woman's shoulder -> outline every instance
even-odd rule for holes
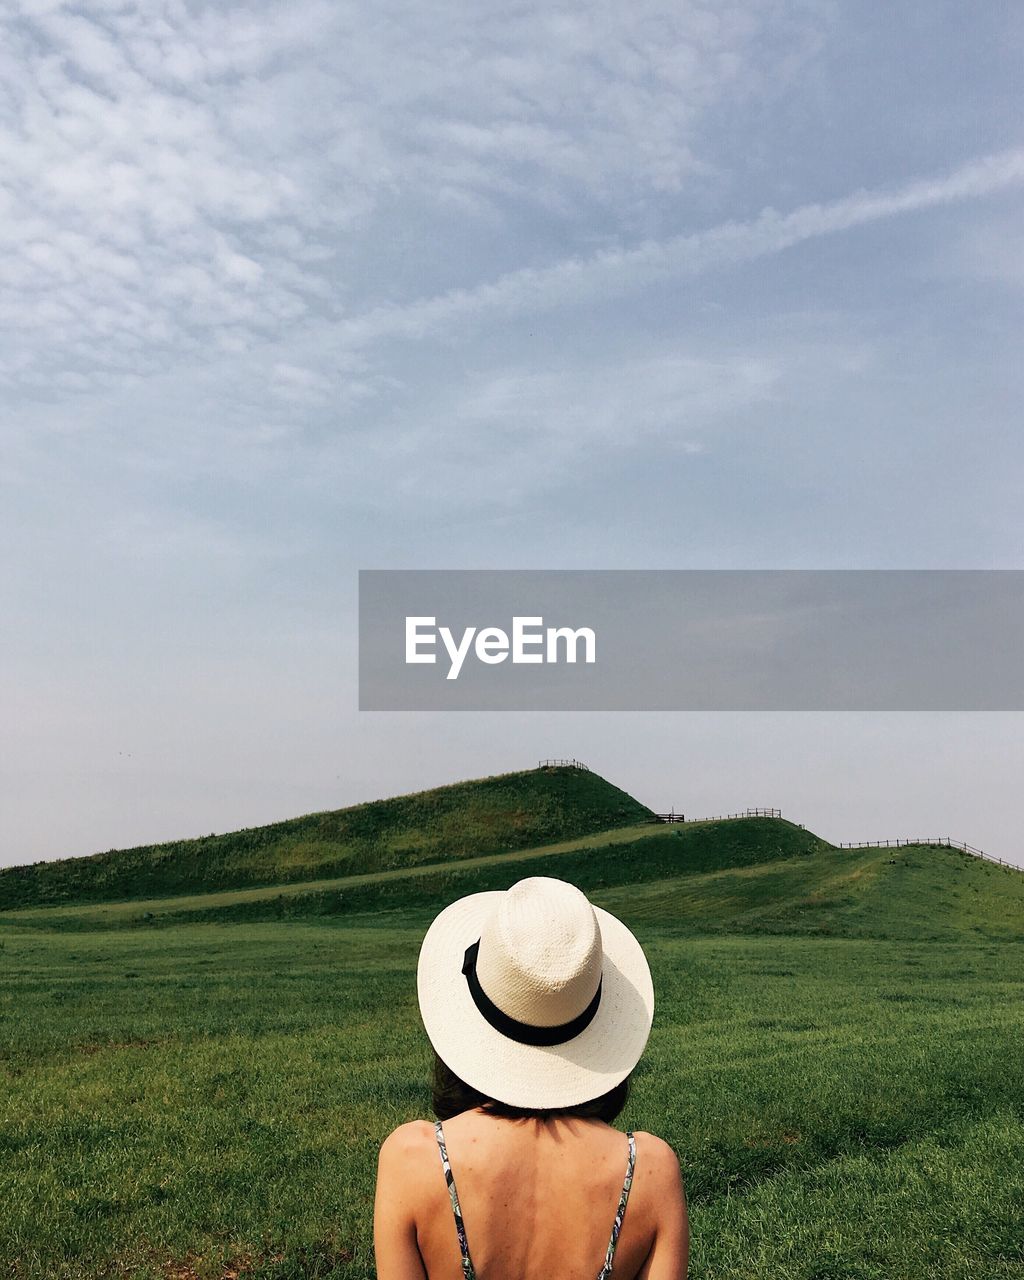
[[[675,1151],[667,1141],[653,1133],[640,1130],[633,1130],[638,1149],[642,1146],[653,1158],[668,1160],[677,1159]]]
[[[673,1147],[666,1141],[655,1134],[644,1131],[634,1131],[637,1156],[637,1168],[642,1171],[646,1180],[671,1185],[679,1182],[681,1175],[680,1161]]]
[[[385,1165],[392,1162],[406,1163],[419,1156],[431,1146],[436,1147],[435,1127],[432,1122],[425,1120],[414,1120],[399,1125],[386,1137],[381,1145],[379,1154],[380,1162]]]

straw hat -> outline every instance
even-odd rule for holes
[[[417,976],[419,1006],[427,1036],[440,1058],[465,1082],[483,1094],[514,1106],[539,1109],[568,1107],[600,1096],[621,1082],[638,1062],[650,1034],[654,1001],[650,970],[641,946],[629,929],[611,914],[592,905],[577,887],[555,878],[533,877],[521,880],[506,891],[475,893],[452,903],[434,919],[421,945]]]

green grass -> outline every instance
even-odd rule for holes
[[[595,773],[572,768],[544,768],[486,778],[230,833],[0,870],[0,910],[37,905],[175,896],[214,890],[315,880],[477,856],[572,838],[650,820],[652,811]]]
[[[415,1014],[414,967],[426,915],[404,925],[334,921],[190,925],[151,932],[8,933],[2,954],[3,1100],[0,1104],[0,1256],[13,1277],[224,1277],[371,1277],[371,1202],[376,1148],[396,1122],[428,1114],[428,1051]],[[918,1280],[1024,1278],[1024,1074],[1020,1070],[1024,949],[1021,944],[786,937],[680,937],[639,918],[632,921],[650,956],[659,1000],[655,1029],[623,1123],[662,1133],[681,1155],[691,1209],[694,1276],[726,1280]]]

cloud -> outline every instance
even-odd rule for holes
[[[90,0],[76,8],[56,0],[1,0],[0,68],[0,389],[47,399],[99,388],[128,371],[141,376],[247,349],[343,314],[364,314],[390,294],[394,258],[389,229],[377,228],[381,210],[407,234],[452,218],[529,222],[532,209],[581,233],[592,215],[627,226],[648,198],[678,191],[713,167],[699,145],[699,121],[721,101],[766,94],[776,72],[787,78],[816,48],[815,6],[808,0],[730,0],[712,7],[641,0],[628,10],[572,3],[510,11],[450,4],[422,12],[398,0],[370,6],[334,6],[322,0],[230,7],[162,0],[141,7],[123,0]],[[461,239],[455,228],[444,250],[457,263]]]
[[[184,352],[202,353],[212,334],[267,334],[303,313],[321,288],[298,254],[260,254],[259,239],[281,223],[299,227],[298,251],[315,239],[315,221],[304,217],[301,177],[265,149],[237,147],[215,85],[252,74],[309,38],[271,15],[245,23],[236,12],[208,12],[193,26],[186,8],[173,2],[140,10],[114,3],[91,6],[88,16],[55,4],[19,5],[0,51],[4,96],[0,103],[0,286],[3,292],[0,326],[8,333],[0,363],[0,383],[53,395],[55,374],[71,375],[71,385],[101,386],[107,372],[153,373]]]
[[[583,303],[599,298],[638,290],[671,278],[695,275],[777,254],[803,243],[875,223],[963,201],[977,200],[1024,184],[1024,149],[1014,149],[979,158],[942,176],[917,179],[891,190],[859,191],[828,203],[808,203],[783,214],[770,207],[750,221],[729,221],[700,232],[623,248],[603,250],[588,257],[568,257],[547,267],[520,269],[473,288],[451,290],[410,304],[382,306],[343,323],[338,332],[353,345],[369,344],[390,337],[421,337],[478,315],[506,316]]]
[[[715,158],[704,123],[722,103],[752,105],[782,91],[821,47],[824,10],[810,0],[742,0],[711,6],[642,1],[628,11],[571,3],[506,13],[452,6],[425,15],[394,0],[371,11],[306,0],[287,7],[258,2],[244,9],[161,0],[142,9],[123,0],[93,0],[78,9],[54,0],[0,0],[7,37],[0,47],[0,390],[23,417],[29,401],[65,403],[207,364],[228,384],[264,385],[269,405],[358,404],[395,377],[390,366],[354,376],[352,358],[399,341],[458,335],[467,325],[584,304],[785,251],[809,240],[1005,189],[1022,181],[1022,152],[1003,151],[932,179],[717,224],[697,233],[628,241],[652,208],[663,224],[679,193],[714,187]],[[512,249],[462,258],[462,242],[478,223]],[[276,366],[307,369],[306,382],[272,373]],[[281,429],[273,410],[255,415],[273,435]],[[603,248],[556,255],[565,243]],[[515,267],[485,278],[502,259]]]

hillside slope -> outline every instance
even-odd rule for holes
[[[651,811],[594,772],[568,767],[549,767],[485,778],[220,835],[140,847],[0,870],[0,910],[29,906],[160,897],[357,874],[499,852],[567,839],[651,820]]]
[[[644,936],[652,932],[662,935],[781,935],[931,942],[1024,942],[1024,874],[945,847],[914,846],[893,850],[836,848],[783,819],[750,818],[671,826],[637,826],[516,852],[316,882],[116,903],[24,909],[0,916],[0,924],[61,931],[156,927],[189,923],[229,923],[340,918],[368,926],[395,920],[422,928],[443,905],[466,893],[505,888],[526,875],[550,875],[570,880]]]
[[[550,875],[569,880],[590,893],[616,886],[628,886],[630,894],[649,881],[663,881],[670,876],[690,878],[781,861],[807,865],[810,876],[815,856],[839,853],[812,833],[783,819],[745,818],[672,826],[657,824],[615,829],[569,841],[501,854],[340,878],[328,881],[110,903],[25,908],[0,917],[0,922],[41,928],[82,929],[204,921],[249,921],[341,915],[353,916],[399,909],[425,916],[462,894],[504,888],[527,875]]]
[[[641,929],[645,924],[672,927],[686,933],[777,934],[928,941],[1024,941],[1024,873],[1016,869],[995,865],[951,847],[921,845],[889,849],[827,849],[809,858],[788,857],[713,870],[697,875],[649,879],[646,883],[610,888],[595,900]]]

